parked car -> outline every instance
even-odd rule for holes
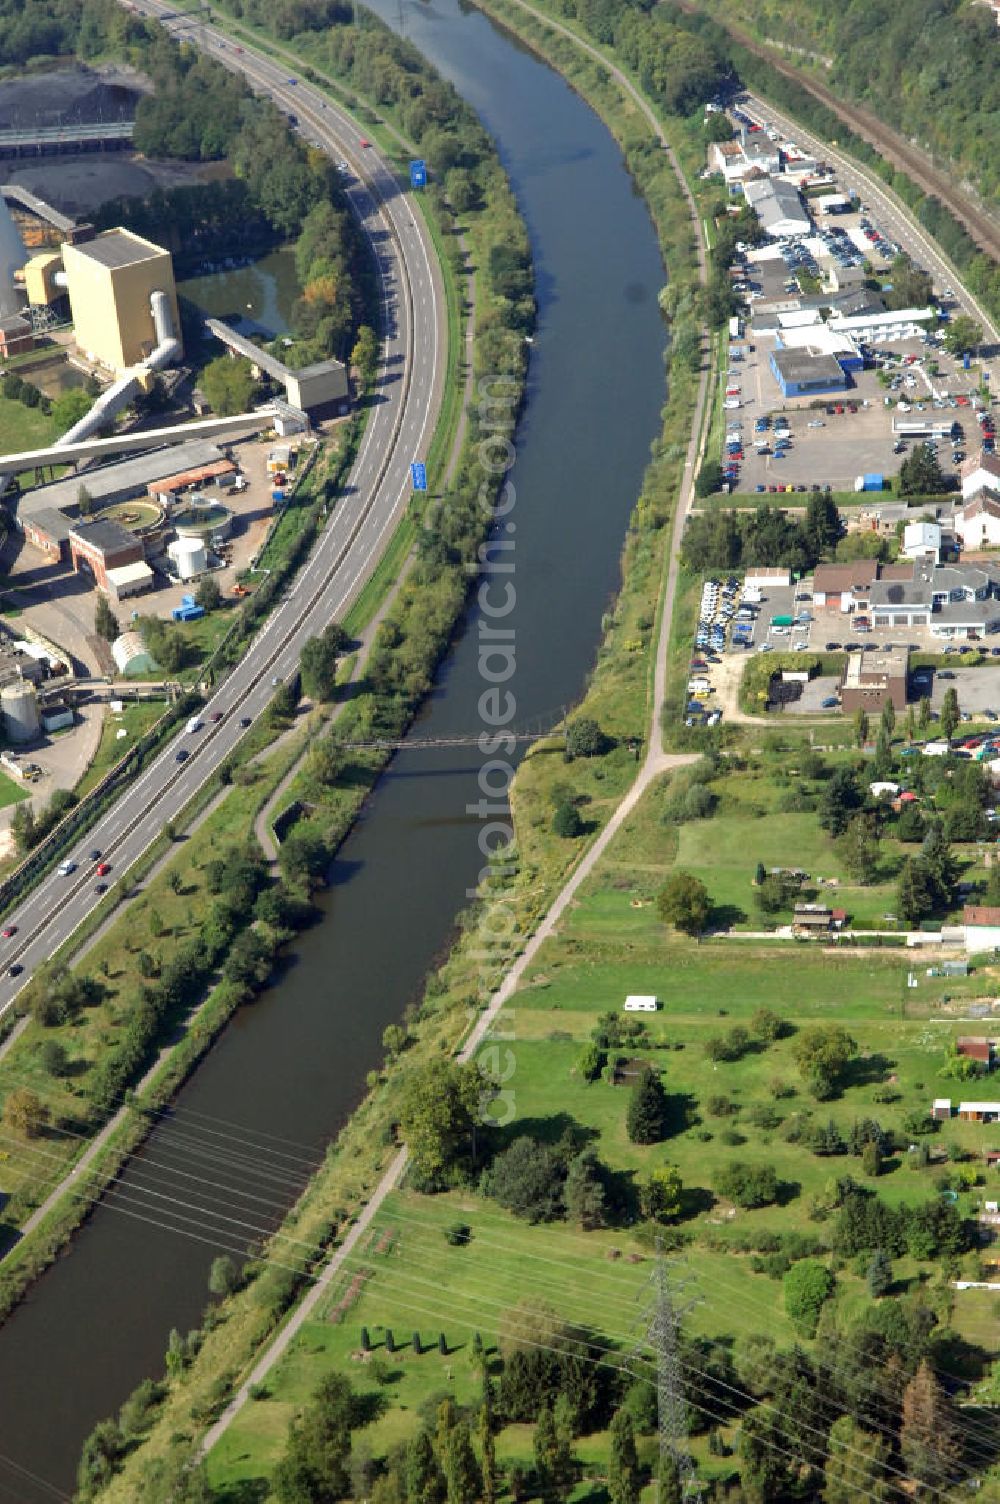
[[[821,708],[828,709],[837,708],[839,704],[839,701],[836,696],[828,696],[821,701]]]

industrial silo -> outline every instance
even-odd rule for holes
[[[21,744],[33,741],[40,735],[40,721],[37,697],[34,687],[26,681],[18,680],[4,686],[0,693],[0,708],[2,712],[4,728],[11,742]]]
[[[6,318],[22,312],[24,300],[15,289],[14,272],[24,267],[29,258],[18,230],[6,201],[0,195],[0,317]]]
[[[170,543],[167,549],[168,554],[175,564],[179,578],[183,580],[193,579],[207,570],[207,554],[204,542],[198,538],[182,536]]]

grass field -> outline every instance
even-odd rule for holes
[[[4,773],[0,772],[0,807],[5,807],[22,802],[30,797],[30,791],[22,784],[16,781]]]
[[[38,408],[29,408],[19,401],[0,396],[0,452],[16,452],[42,446],[55,437],[54,423],[51,417],[46,415]]]
[[[165,712],[166,702],[161,699],[125,703],[120,714],[106,713],[100,742],[91,765],[78,784],[75,791],[79,797],[88,792],[122,758]],[[126,736],[118,735],[123,730]]]

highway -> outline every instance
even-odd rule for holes
[[[363,147],[358,127],[319,92],[302,83],[289,84],[288,74],[251,49],[236,50],[214,27],[197,28],[185,39],[203,45],[224,65],[245,75],[256,92],[269,94],[278,106],[297,115],[300,129],[337,160],[347,159],[355,176],[346,189],[375,254],[381,285],[384,343],[377,391],[355,465],[312,554],[242,660],[201,712],[202,730],[179,735],[112,808],[65,856],[78,864],[72,875],[49,874],[19,907],[5,915],[5,927],[17,926],[14,937],[0,939],[0,1017],[7,1013],[34,970],[53,955],[97,904],[92,849],[111,865],[110,884],[123,878],[170,819],[174,820],[246,733],[242,721],[260,715],[275,692],[274,683],[295,674],[302,642],[342,616],[375,567],[410,502],[410,461],[424,459],[440,407],[447,360],[447,315],[442,283],[429,232],[374,147]],[[139,0],[135,8],[154,17],[164,8],[157,0]],[[24,969],[15,979],[8,974],[14,962]],[[190,755],[180,764],[176,755],[182,745]]]
[[[960,280],[961,273],[948,261],[935,241],[919,224],[913,215],[879,178],[842,152],[760,97],[745,91],[739,97],[755,120],[764,125],[773,124],[788,141],[792,141],[834,167],[841,185],[856,192],[874,217],[880,229],[903,248],[914,262],[931,273],[937,291],[953,287],[958,308],[983,326],[985,342],[995,348],[1000,346],[1000,333],[992,319]]]

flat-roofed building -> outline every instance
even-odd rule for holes
[[[839,392],[847,388],[848,381],[847,374],[835,356],[814,349],[778,348],[770,353],[770,365],[783,396],[787,398]]]
[[[904,711],[907,704],[908,652],[905,648],[853,652],[848,654],[840,689],[842,710],[849,715],[860,709],[867,712],[878,711],[889,701],[897,711]]]

